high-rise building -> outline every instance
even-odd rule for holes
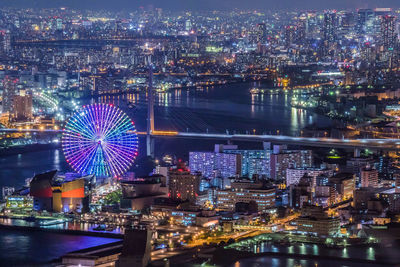
[[[361,187],[378,187],[378,170],[372,168],[368,166],[368,167],[362,169],[361,172]]]
[[[23,120],[28,120],[32,118],[32,95],[24,90],[21,90],[18,95],[14,96],[12,112],[13,119],[18,120],[16,121]]]
[[[168,193],[169,197],[175,200],[181,200],[185,201],[188,200],[191,202],[195,202],[196,198],[200,192],[200,188],[201,176],[200,174],[192,174],[189,169],[187,169],[185,164],[180,162],[176,169],[170,169],[168,173]]]
[[[266,40],[267,34],[266,24],[264,23],[260,23],[258,24],[257,25],[257,42],[261,44],[265,44]]]
[[[192,29],[192,24],[190,20],[186,20],[185,25],[185,30],[187,31],[191,31]]]
[[[356,28],[358,33],[361,34],[369,33],[371,31],[374,17],[374,11],[371,9],[359,9],[357,13],[357,21]]]
[[[323,38],[324,42],[330,45],[336,41],[337,39],[337,31],[338,21],[336,11],[329,11],[324,14],[323,33]]]
[[[295,26],[291,25],[285,27],[285,44],[287,48],[295,41],[297,28]]]
[[[395,49],[396,45],[397,38],[396,29],[396,17],[391,15],[381,16],[381,40],[384,51],[392,51]]]
[[[241,155],[241,176],[252,178],[255,173],[260,176],[264,176],[269,177],[269,168],[270,154],[271,154],[270,150],[248,150],[228,149],[224,149],[223,152],[230,154],[237,154]]]
[[[328,169],[316,168],[288,168],[286,172],[286,185],[289,186],[293,184],[295,185],[299,183],[300,179],[305,175],[306,175],[312,178],[312,186],[316,187],[317,183],[316,178],[322,175],[327,176],[329,177],[333,175],[333,170]]]
[[[7,53],[11,51],[11,34],[9,30],[5,30],[5,31],[0,32],[2,36],[2,47],[4,52]]]
[[[340,18],[340,27],[342,34],[346,34],[350,32],[354,29],[355,24],[355,20],[354,13],[352,12],[342,12]]]
[[[271,156],[270,161],[270,178],[276,180],[286,180],[286,172],[288,168],[304,168],[311,167],[313,162],[312,155],[312,150],[295,150],[293,151],[287,150],[277,152],[276,150]]]
[[[215,162],[215,154],[217,153],[211,152],[189,152],[189,167],[191,171],[195,172],[199,172],[205,177],[209,178],[216,177]]]
[[[62,30],[63,28],[63,22],[61,18],[57,18],[56,21],[56,29],[58,30]]]
[[[224,178],[233,177],[237,176],[241,174],[241,154],[233,154],[214,152],[189,152],[189,166],[190,170],[194,173],[199,172],[205,177],[209,178],[220,177]]]
[[[8,75],[6,75],[3,80],[3,94],[2,105],[3,107],[2,112],[4,113],[9,112],[10,114],[13,110],[13,102],[14,98],[17,93],[17,88],[18,78]]]

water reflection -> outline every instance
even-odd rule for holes
[[[10,230],[2,230],[0,237],[0,261],[2,266],[29,266],[33,266],[40,263],[41,264],[47,263],[69,252],[94,246],[118,241],[118,239],[84,236],[59,234],[44,232],[30,232]]]
[[[371,260],[375,260],[375,249],[371,247],[369,247],[367,253],[367,259]]]
[[[327,126],[331,123],[328,119],[308,111],[291,107],[291,94],[250,94],[249,91],[255,84],[250,83],[248,84],[235,84],[212,87],[206,87],[205,90],[188,89],[174,89],[164,93],[155,94],[155,105],[156,125],[161,129],[168,129],[169,125],[182,125],[176,130],[185,131],[187,128],[205,132],[207,128],[214,129],[219,132],[225,132],[226,129],[238,131],[243,133],[247,131],[250,132],[255,128],[258,133],[267,132],[275,133],[278,128],[281,134],[290,135],[297,135],[304,126],[315,123],[323,128]],[[121,107],[129,113],[137,123],[138,130],[146,129],[145,125],[147,93],[141,92],[139,93],[130,93],[118,95],[113,95],[101,96],[101,101],[106,102],[110,102]],[[193,115],[195,112],[197,117],[193,120],[188,118],[182,122],[183,118],[171,118],[167,114],[172,111],[176,113]],[[130,112],[127,103],[134,103],[139,109],[134,112]],[[206,121],[207,125],[196,125],[198,120]]]

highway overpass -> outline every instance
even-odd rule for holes
[[[377,150],[400,151],[400,139],[343,139],[325,138],[303,137],[295,137],[279,135],[261,135],[239,134],[225,134],[203,133],[180,132],[172,131],[162,131],[156,130],[150,135],[154,138],[175,138],[198,139],[202,139],[228,141],[264,142],[270,142],[278,144],[283,144],[304,146],[317,147],[339,148],[348,149],[365,149],[365,148]],[[42,130],[38,129],[12,129],[0,128],[0,133],[16,133],[20,132],[22,133],[26,132],[49,133],[57,134],[62,132],[62,130],[56,130],[46,129]],[[140,136],[146,136],[148,132],[136,132]]]

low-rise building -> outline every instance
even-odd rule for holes
[[[351,173],[339,173],[329,178],[329,185],[336,191],[339,196],[339,201],[345,200],[353,197],[353,193],[355,189],[355,175]]]
[[[216,205],[218,210],[225,211],[234,211],[236,204],[241,202],[244,203],[249,203],[253,201],[257,203],[257,207],[259,211],[267,210],[268,209],[275,208],[276,188],[268,188],[264,189],[262,188],[260,189],[251,189],[229,190],[217,190],[217,200]]]
[[[319,206],[303,206],[302,213],[300,217],[296,219],[295,223],[294,223],[297,227],[297,231],[303,233],[311,234],[315,234],[319,236],[334,236],[340,232],[340,218],[336,217],[330,217],[324,212],[323,207]]]
[[[286,185],[289,186],[293,184],[295,185],[299,183],[300,179],[305,175],[306,175],[313,178],[312,183],[315,187],[317,183],[316,178],[321,175],[329,177],[333,175],[333,170],[321,168],[288,168],[286,171]]]

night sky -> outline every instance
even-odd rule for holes
[[[115,10],[128,9],[133,9],[142,6],[147,6],[152,5],[155,7],[160,7],[165,9],[180,10],[197,10],[201,9],[208,10],[224,10],[236,8],[245,9],[297,9],[312,9],[317,10],[333,8],[341,9],[350,8],[360,8],[391,7],[400,7],[400,0],[0,0],[0,6],[29,7],[57,7],[62,6],[75,8],[104,9],[111,9]]]

